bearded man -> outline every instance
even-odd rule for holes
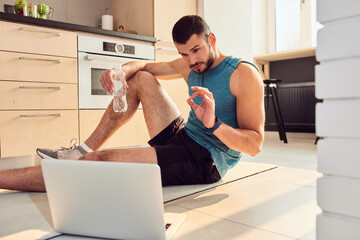
[[[121,66],[122,70],[108,70],[103,73],[100,80],[103,88],[111,94],[114,86],[113,79],[114,75],[121,78],[124,84],[128,86],[127,93],[128,111],[121,113],[115,113],[111,102],[97,127],[87,140],[79,146],[67,149],[54,150],[38,148],[37,153],[42,157],[103,161],[151,163],[160,165],[162,185],[204,184],[219,181],[226,173],[230,169],[236,165],[243,153],[254,156],[260,152],[264,137],[264,125],[263,82],[257,69],[250,63],[234,57],[225,55],[216,47],[216,38],[205,21],[200,16],[190,15],[181,18],[174,26],[172,31],[173,41],[181,57],[171,62],[146,62],[138,61],[130,62]],[[150,138],[149,147],[122,149],[114,149],[98,151],[105,141],[134,115],[141,102]],[[40,166],[21,169],[6,170],[0,172],[0,188],[30,191],[46,191]],[[188,120],[185,122],[178,109],[160,85],[155,77],[166,77],[166,79],[177,79],[181,77],[188,86],[189,96],[187,102],[191,108]]]

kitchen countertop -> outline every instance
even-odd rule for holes
[[[35,25],[40,26],[56,28],[67,30],[99,34],[104,35],[131,39],[145,41],[155,43],[157,38],[145,36],[133,34],[125,33],[114,31],[93,27],[87,26],[68,23],[50,20],[46,20],[29,17],[20,16],[20,15],[11,14],[0,12],[0,20],[4,20],[13,22],[17,22]]]

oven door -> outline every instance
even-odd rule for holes
[[[103,89],[100,82],[100,78],[103,72],[109,69],[116,68],[128,62],[133,61],[133,59],[118,57],[107,56],[78,52],[78,63],[79,76],[78,80],[79,88],[79,109],[106,109],[113,97]]]

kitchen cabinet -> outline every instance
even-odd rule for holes
[[[143,115],[143,112],[140,108],[135,114],[132,119],[125,124],[116,131],[113,136],[110,137],[101,148],[103,149],[110,148],[115,148],[127,146],[141,145],[145,145],[149,140],[149,136]],[[80,142],[84,142],[91,134],[93,132],[100,121],[105,111],[106,110],[81,110],[79,115],[80,119],[79,123],[80,129]]]
[[[154,36],[157,40],[161,40],[172,41],[172,29],[175,23],[182,17],[186,15],[192,15],[197,14],[197,0],[184,0],[180,1],[174,0],[154,0]]]
[[[0,46],[0,79],[10,81],[38,82],[59,83],[57,82],[77,84],[77,61],[76,57],[74,58],[45,55],[33,54],[22,52],[15,52],[3,51]]]
[[[77,136],[78,130],[78,110],[47,110],[43,111],[33,110],[23,110],[19,111],[0,111],[1,157],[10,157],[35,154],[36,147],[58,148],[68,143],[73,138]]]
[[[182,17],[186,15],[192,15],[197,14],[197,0],[185,0],[181,1],[171,0],[154,0],[154,36],[157,40],[155,47],[155,61],[161,62],[162,61],[171,61],[181,57],[179,54],[172,41],[172,29],[175,23]],[[168,93],[181,112],[181,113],[187,120],[190,108],[186,101],[189,95],[186,82],[181,78],[169,81],[165,80],[160,81],[161,84]]]
[[[114,16],[115,25],[123,25],[127,28],[136,31],[140,34],[156,37],[157,41],[155,45],[155,61],[170,61],[180,57],[172,41],[172,29],[174,24],[183,16],[197,14],[197,0],[184,0],[180,1],[174,0],[119,0],[115,1],[112,1],[112,12]],[[161,84],[168,93],[179,109],[186,120],[190,109],[186,101],[188,97],[188,92],[186,84],[182,78],[168,81],[166,80],[160,80]]]
[[[57,56],[74,57],[76,58],[77,54],[77,36],[75,32],[67,31],[44,27],[40,27],[31,25],[1,21],[0,24],[0,29],[1,35],[6,37],[0,38],[0,49],[6,51],[40,54]]]
[[[41,27],[4,21],[0,21],[0,31],[2,36],[0,42],[0,157],[10,157],[24,155],[33,155],[37,147],[58,148],[67,143],[73,138],[78,138],[78,111],[77,78],[77,33],[45,27]]]
[[[53,83],[20,82],[16,81],[0,81],[0,94],[1,98],[0,105],[0,110],[25,110],[40,109],[44,110],[51,109],[77,109],[77,85],[73,84]]]

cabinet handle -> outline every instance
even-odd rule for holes
[[[19,31],[27,31],[38,32],[42,33],[53,34],[59,36],[61,36],[61,32],[55,32],[42,30],[38,29],[28,28],[21,27],[20,26]]]
[[[158,39],[157,42],[171,43],[173,43],[173,41],[167,40]]]
[[[23,57],[19,57],[19,60],[29,60],[44,61],[51,61],[53,62],[62,63],[62,60],[53,59],[39,58],[35,58]]]
[[[157,48],[157,50],[162,51],[174,52],[178,53],[178,51],[174,49],[169,48],[165,48],[159,47],[161,48]]]
[[[61,90],[62,88],[63,87],[48,86],[21,86],[18,88],[23,89],[52,89]]]
[[[62,114],[24,114],[20,115],[20,117],[60,117],[64,115]]]

